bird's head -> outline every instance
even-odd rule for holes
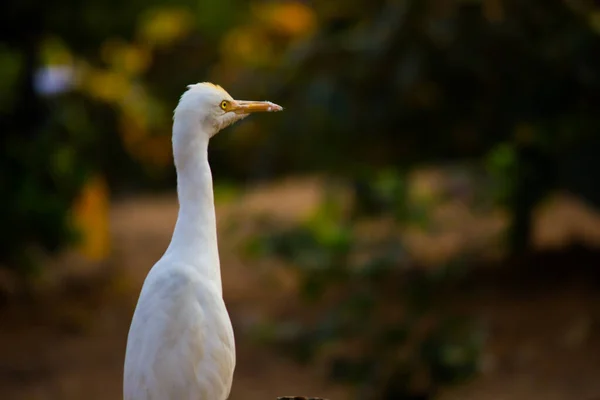
[[[188,86],[187,91],[182,95],[174,114],[175,123],[182,125],[183,131],[206,135],[210,138],[224,128],[238,121],[255,112],[268,112],[281,111],[283,107],[267,101],[252,101],[236,100],[220,86],[209,83],[199,83]]]

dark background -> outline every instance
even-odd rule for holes
[[[0,6],[0,357],[0,397],[11,399],[46,398],[112,398],[120,396],[121,368],[127,327],[143,277],[168,244],[177,209],[170,141],[172,111],[187,84],[203,81],[217,82],[238,99],[268,99],[285,107],[283,114],[253,116],[219,134],[211,143],[210,156],[214,175],[225,290],[241,354],[232,398],[264,398],[293,393],[364,399],[421,399],[430,398],[593,399],[600,396],[600,317],[598,283],[600,231],[600,162],[600,8],[594,1],[432,0],[342,1],[140,0],[104,1],[4,1]]]

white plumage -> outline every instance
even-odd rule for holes
[[[132,321],[128,337],[124,368],[124,400],[224,400],[229,396],[235,364],[235,348],[233,330],[222,295],[212,180],[207,151],[210,138],[220,130],[254,112],[283,110],[280,106],[267,102],[236,101],[220,87],[209,83],[189,85],[174,112],[173,135],[173,151],[178,180],[177,185],[180,208],[171,243],[163,256],[151,269],[144,283]]]

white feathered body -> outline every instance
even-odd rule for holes
[[[235,364],[235,352],[233,330],[220,290],[216,283],[206,279],[194,267],[174,264],[167,258],[158,262],[149,273],[143,286],[131,325],[127,346],[124,375],[124,400],[225,400],[230,392]]]

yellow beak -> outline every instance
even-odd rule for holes
[[[236,100],[232,102],[230,111],[232,111],[238,114],[246,114],[258,112],[273,112],[282,111],[283,107],[268,101],[250,101]]]

